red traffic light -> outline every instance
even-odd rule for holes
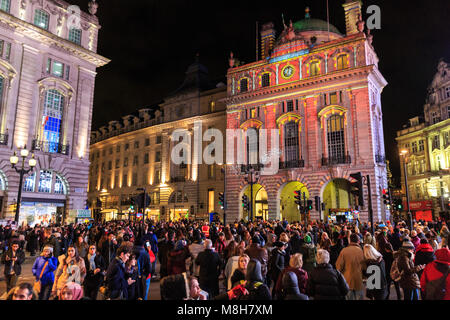
[[[388,193],[387,189],[383,189],[382,191],[383,195],[386,195]]]

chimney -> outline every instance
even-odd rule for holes
[[[276,32],[274,28],[274,23],[270,22],[263,25],[262,24],[261,31],[261,59],[264,59],[269,56],[274,47]]]
[[[346,1],[343,5],[345,13],[346,27],[346,32],[347,36],[350,35],[354,34],[359,33],[359,31],[357,25],[359,18],[359,16],[363,16],[362,15],[361,11],[362,1],[358,0],[346,0]]]

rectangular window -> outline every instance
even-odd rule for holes
[[[134,156],[133,161],[133,166],[137,166],[138,164],[138,156]]]
[[[450,117],[450,106],[448,106],[447,109],[447,114],[449,115],[447,115],[449,119]]]
[[[336,92],[332,93],[330,95],[330,104],[336,105],[337,103],[338,105],[337,94]]]
[[[439,149],[440,147],[440,139],[438,135],[434,136],[433,139],[432,144],[433,150],[435,149]]]
[[[120,151],[120,145],[117,145],[116,148],[116,152],[119,153]]]
[[[424,151],[424,140],[419,140],[419,151]]]
[[[109,150],[109,154],[112,155],[113,153],[113,148],[110,148]]]
[[[151,139],[147,138],[145,140],[145,146],[149,146],[150,144],[150,140]]]
[[[208,213],[213,212],[215,212],[214,206],[215,194],[214,189],[208,189]]]
[[[135,141],[134,144],[134,148],[137,149],[139,148],[139,141]]]
[[[155,154],[155,162],[160,162],[161,160],[161,155],[160,151],[157,151]]]
[[[49,24],[49,14],[42,10],[38,9],[35,11],[34,20],[34,24],[39,27],[44,28],[42,29],[48,30]]]
[[[116,159],[115,163],[115,167],[116,169],[120,168],[120,159]]]
[[[69,80],[70,76],[70,66],[65,66],[65,75],[66,73],[65,78],[67,80]]]
[[[270,86],[270,74],[268,73],[266,73],[262,75],[262,87],[266,87]]]
[[[147,152],[144,156],[144,164],[148,164],[149,162],[149,155]]]
[[[448,87],[445,89],[446,93],[446,98],[450,98],[450,87]]]
[[[128,157],[126,157],[124,158],[124,162],[123,166],[126,167],[128,166]]]
[[[109,161],[108,164],[108,170],[112,170],[112,161]]]
[[[123,176],[122,182],[122,186],[126,186],[124,187],[128,186],[128,177],[126,173],[124,173]]]
[[[138,184],[137,178],[138,179],[137,173],[133,173],[132,180],[132,185],[135,186]]]
[[[297,103],[295,103],[296,105],[296,109],[298,112],[299,108],[299,103],[298,99],[294,101]]]
[[[55,76],[60,77],[62,78],[64,75],[64,64],[56,61],[53,61],[52,66],[51,74]]]
[[[417,146],[417,142],[413,142],[412,145],[412,151],[413,153],[417,153],[418,151]]]
[[[248,80],[246,79],[242,79],[240,82],[240,91],[243,92],[247,92],[248,90]]]
[[[155,170],[154,177],[153,185],[154,184],[159,184],[160,182],[160,170]]]
[[[81,41],[82,33],[81,29],[71,28],[69,32],[69,35],[68,40],[75,43],[79,45],[81,45]]]
[[[124,149],[126,152],[129,148],[129,143],[126,143]]]
[[[0,0],[0,10],[4,11],[8,13],[10,12],[10,0]]]
[[[293,102],[292,100],[288,100],[286,104],[287,106],[287,112],[292,112],[293,110]]]
[[[159,136],[156,136],[156,144],[161,144],[162,140],[162,136],[161,135],[157,135]]]

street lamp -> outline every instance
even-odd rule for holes
[[[406,196],[407,204],[407,213],[410,225],[410,230],[414,229],[413,228],[412,215],[410,209],[409,192],[407,176],[407,167],[406,165],[407,159],[406,157],[408,153],[408,150],[404,149],[403,148],[400,152],[400,155],[403,159],[403,164],[405,183]]]
[[[19,158],[15,152],[10,158],[10,162],[12,166],[16,171],[16,172],[20,174],[19,183],[17,202],[15,216],[15,221],[18,225],[19,220],[20,208],[21,196],[22,190],[23,176],[34,170],[34,166],[35,167],[37,163],[33,153],[31,158],[28,162],[30,168],[25,170],[25,159],[28,157],[29,153],[25,146],[20,152],[20,156],[22,157],[22,165],[19,170],[16,166],[19,162]]]

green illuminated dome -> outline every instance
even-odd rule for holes
[[[321,31],[328,32],[328,26],[327,21],[326,21],[319,19],[312,19],[310,16],[310,9],[307,7],[305,10],[305,19],[298,21],[293,24],[294,29],[299,32],[312,31]],[[334,25],[330,24],[329,27],[329,31],[333,33],[335,33],[339,35],[342,35],[339,31]]]

